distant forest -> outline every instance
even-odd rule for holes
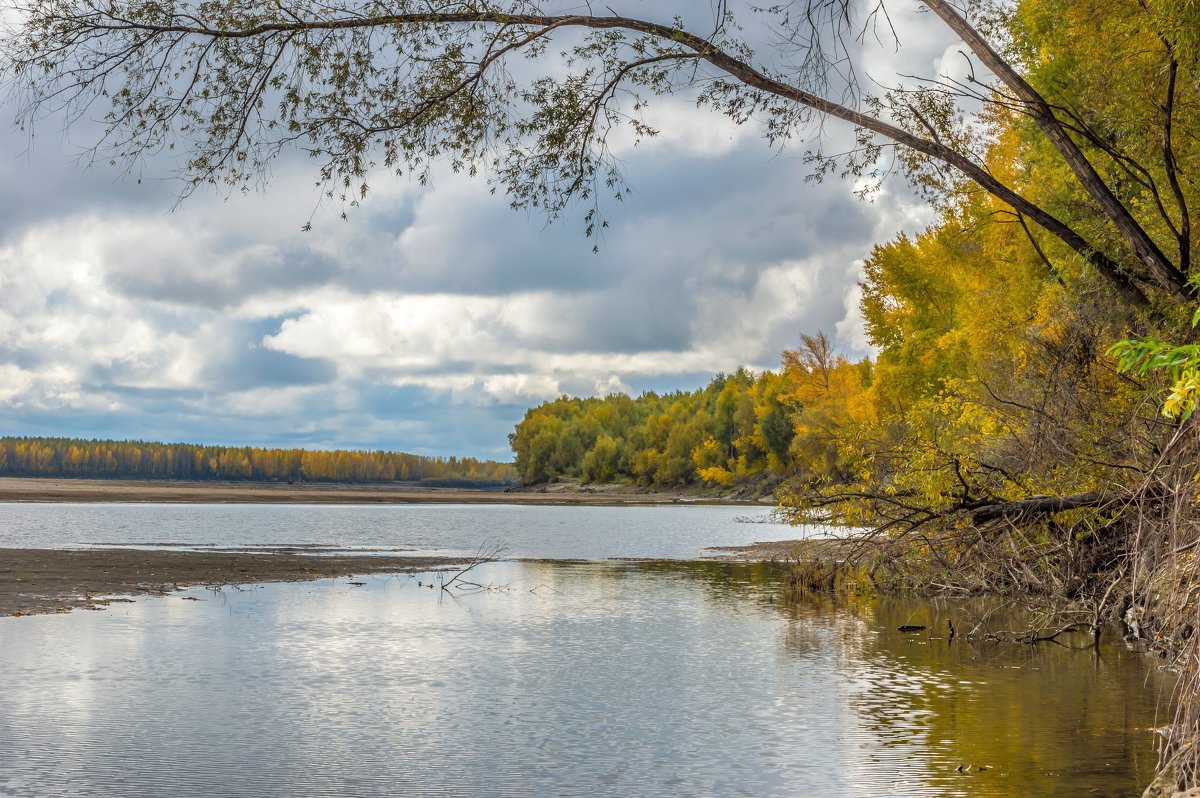
[[[510,437],[520,481],[527,485],[567,478],[587,483],[632,482],[654,487],[705,486],[709,489],[764,493],[789,477],[807,480],[837,472],[839,455],[834,432],[862,412],[874,365],[869,359],[855,363],[834,352],[827,336],[802,336],[800,348],[783,352],[781,370],[753,373],[745,369],[718,376],[698,391],[599,398],[560,398],[529,410]]]
[[[465,457],[433,457],[386,451],[275,449],[132,441],[90,440],[66,438],[0,437],[0,475],[146,479],[355,482],[362,483],[415,482],[430,486],[503,485],[513,483],[516,474],[511,464]]]

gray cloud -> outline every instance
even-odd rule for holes
[[[337,367],[331,361],[319,358],[306,358],[291,356],[253,344],[246,343],[209,361],[201,371],[201,381],[209,390],[222,391],[241,391],[262,387],[274,387],[323,385],[333,382],[337,377]]]
[[[264,292],[293,290],[333,282],[343,271],[342,266],[320,252],[283,242],[276,244],[257,244],[235,241],[207,242],[182,230],[147,242],[144,236],[106,244],[99,253],[106,267],[106,281],[113,291],[128,298],[217,309],[228,308]]]

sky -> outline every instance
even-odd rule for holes
[[[507,436],[529,407],[564,394],[583,396],[697,389],[722,370],[774,368],[802,333],[826,332],[852,358],[870,353],[857,306],[862,263],[873,245],[930,223],[932,213],[896,178],[869,202],[859,201],[847,181],[808,182],[802,143],[772,149],[754,123],[738,126],[681,98],[654,100],[647,117],[662,134],[619,151],[633,192],[624,203],[604,206],[611,226],[598,241],[585,237],[578,210],[551,224],[539,214],[514,211],[482,181],[438,170],[428,187],[399,177],[375,176],[372,195],[342,221],[340,208],[322,204],[313,162],[290,152],[276,163],[266,189],[248,195],[201,191],[175,207],[180,187],[162,158],[132,176],[83,156],[95,128],[44,119],[30,136],[11,127],[0,128],[0,433],[315,448],[384,448],[416,453],[511,459]],[[891,9],[903,46],[862,53],[864,75],[937,74],[961,57],[936,20],[913,4]],[[824,131],[834,145],[849,131],[832,124]],[[15,109],[4,104],[0,119],[7,124]]]

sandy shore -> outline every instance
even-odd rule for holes
[[[25,549],[0,549],[0,616],[63,612],[78,608],[96,610],[112,602],[114,596],[162,595],[192,586],[304,581],[313,579],[370,574],[425,571],[462,561],[438,557],[331,555],[316,556],[292,553],[195,552],[119,549],[57,550]]]
[[[551,485],[527,491],[514,492],[462,489],[424,489],[389,485],[309,484],[108,480],[2,477],[0,481],[0,501],[69,502],[109,502],[363,504],[464,503],[547,505],[582,505],[701,503],[726,504],[744,502],[674,493],[643,492],[627,486],[580,487],[573,485]]]

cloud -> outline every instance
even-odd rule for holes
[[[534,404],[556,397],[561,391],[558,381],[545,375],[516,374],[491,375],[483,380],[483,389],[491,396],[503,403],[512,404],[523,402]]]
[[[11,405],[28,394],[35,381],[35,375],[11,363],[1,363],[0,368],[0,403]]]
[[[632,393],[632,388],[621,379],[618,375],[612,374],[605,378],[597,380],[593,387],[592,392],[592,396],[604,397],[616,394],[628,394]]]
[[[653,157],[686,158],[710,161],[731,153],[745,142],[757,136],[752,125],[738,125],[728,118],[714,113],[709,109],[701,108],[683,98],[664,97],[648,103],[642,120],[656,132],[638,142],[627,128],[621,130],[610,144],[614,154],[620,158],[631,158],[636,152]]]
[[[871,348],[867,335],[866,328],[860,305],[863,295],[862,287],[857,282],[847,287],[843,299],[845,315],[835,324],[836,340],[849,349],[859,352],[866,351]]]

